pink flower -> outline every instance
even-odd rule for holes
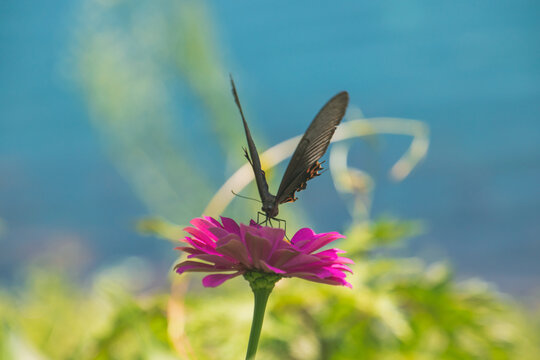
[[[177,273],[181,274],[185,272],[207,272],[216,273],[205,277],[202,284],[206,287],[215,287],[230,279],[250,271],[276,274],[283,277],[296,277],[325,284],[351,286],[345,279],[345,271],[352,272],[346,264],[353,264],[352,260],[337,255],[345,252],[335,248],[317,251],[332,241],[345,237],[337,232],[316,234],[313,230],[306,228],[299,230],[292,238],[290,242],[284,239],[285,233],[283,229],[261,226],[252,221],[250,225],[238,224],[230,218],[221,217],[221,223],[210,217],[204,217],[191,220],[192,227],[184,228],[190,235],[182,240],[190,245],[176,248],[189,254],[188,259],[176,265],[175,269]]]

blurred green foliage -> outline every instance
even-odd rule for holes
[[[354,273],[351,277],[352,289],[316,284],[297,279],[282,279],[271,296],[263,330],[258,359],[540,359],[540,334],[538,325],[509,299],[497,293],[479,280],[456,282],[449,265],[438,263],[427,266],[417,259],[373,256],[373,251],[395,242],[406,232],[395,230],[410,228],[410,223],[387,219],[362,229],[354,228],[339,246],[346,249],[357,241],[367,244],[355,257]],[[2,359],[241,359],[247,344],[252,308],[252,297],[247,283],[240,278],[214,289],[203,289],[200,284],[200,277],[192,274],[174,278],[171,295],[150,289],[151,279],[145,279],[145,264],[132,258],[117,266],[97,274],[81,285],[59,273],[36,268],[29,270],[25,282],[8,293],[4,288],[0,296],[0,347]]]
[[[477,280],[461,282],[455,280],[449,266],[439,263],[427,266],[417,259],[372,258],[372,252],[385,244],[398,242],[402,232],[378,232],[382,228],[404,229],[410,227],[410,223],[384,220],[366,229],[364,235],[358,228],[339,246],[348,249],[349,244],[369,239],[371,244],[354,258],[356,262],[352,279],[353,289],[317,285],[296,279],[281,280],[271,297],[263,331],[259,354],[260,359],[534,359],[540,356],[538,327],[525,316],[515,304],[489,288],[486,283]],[[206,329],[225,328],[238,333],[238,316],[240,300],[234,301],[231,294],[217,298],[199,293],[189,302],[195,311],[211,310],[211,315],[199,317],[193,324],[187,324],[188,332],[195,334]],[[221,349],[219,344],[229,344],[233,340],[240,348],[244,342],[230,339],[228,331],[219,333],[219,329],[200,344],[201,338],[193,345],[199,349],[197,353],[209,359],[234,359]],[[249,320],[247,316],[241,318],[246,335]],[[227,320],[222,317],[230,312],[234,314]]]
[[[136,261],[131,263],[127,261],[124,265],[105,271],[90,278],[91,284],[80,284],[61,271],[35,268],[28,269],[25,281],[8,293],[4,288],[0,294],[0,346],[2,359],[132,359],[149,358],[176,359],[169,345],[165,312],[166,296],[153,294],[149,297],[133,297],[134,284],[141,283],[135,267],[141,265]]]

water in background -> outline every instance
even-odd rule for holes
[[[539,280],[540,184],[540,43],[538,39],[540,5],[531,1],[415,1],[347,2],[338,6],[334,1],[315,5],[309,1],[263,3],[210,1],[209,5],[222,54],[237,80],[250,122],[270,145],[302,132],[323,103],[339,90],[349,90],[352,104],[359,107],[366,116],[393,116],[425,120],[431,130],[431,147],[426,161],[401,184],[388,180],[386,170],[408,144],[402,138],[384,137],[375,149],[361,142],[352,146],[352,164],[373,174],[377,180],[373,216],[388,213],[405,218],[425,219],[427,232],[403,251],[432,260],[449,257],[462,276],[480,276],[498,283],[504,290],[519,293],[535,287]],[[136,219],[148,215],[148,211],[110,162],[91,123],[82,93],[70,76],[72,42],[82,4],[59,0],[54,5],[38,2],[20,1],[0,4],[0,217],[4,223],[0,241],[0,269],[5,275],[37,254],[57,251],[80,243],[75,261],[90,267],[128,255],[139,255],[160,260],[165,270],[174,257],[170,244],[139,236],[132,230]],[[345,227],[349,219],[327,176],[316,179],[300,197],[321,232]],[[191,108],[183,102],[184,125],[191,122],[200,146],[213,141],[197,128],[197,103]],[[212,185],[217,189],[226,178],[219,152],[210,150],[203,158],[205,166],[220,169]],[[230,124],[241,131],[240,123]]]

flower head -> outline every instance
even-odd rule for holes
[[[346,264],[351,264],[353,260],[337,255],[345,251],[335,248],[317,251],[331,242],[344,236],[336,232],[316,234],[313,230],[306,228],[301,229],[292,237],[290,242],[284,239],[285,233],[283,229],[261,226],[252,221],[250,225],[238,224],[230,218],[221,217],[221,223],[210,216],[191,220],[192,227],[184,228],[191,235],[182,239],[190,246],[183,246],[176,248],[189,254],[188,259],[176,265],[175,269],[177,273],[181,274],[185,272],[210,272],[215,274],[206,276],[203,280],[203,285],[207,287],[215,287],[232,278],[253,271],[276,274],[283,277],[297,277],[311,281],[335,285],[351,286],[345,279],[345,271],[352,272]]]

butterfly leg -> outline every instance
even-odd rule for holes
[[[272,218],[278,222],[278,227],[281,228],[281,223],[282,221],[284,225],[285,237],[288,240],[290,240],[287,235],[287,231],[286,224],[287,224],[286,220],[277,218]]]
[[[268,217],[266,214],[259,211],[257,214],[257,224],[262,226],[263,225],[267,224],[269,218]],[[262,215],[264,220],[260,220],[260,215]]]
[[[268,217],[267,220],[270,227],[274,227],[272,223],[272,220],[276,220],[278,224],[278,228],[280,228],[280,222],[284,220],[282,220],[277,218],[272,218]]]
[[[271,227],[273,227],[272,219],[278,222],[278,228],[281,228],[281,224],[283,221],[284,227],[286,240],[290,240],[287,235],[286,222],[286,220],[277,218],[272,218],[268,217],[265,213],[259,212],[257,214],[257,224],[262,226],[267,225]],[[261,214],[264,219],[264,220],[261,221]]]
[[[287,226],[286,228],[287,222],[285,220],[281,219],[279,220],[282,221],[283,221],[284,225],[285,237],[289,242],[290,240],[287,235]]]

